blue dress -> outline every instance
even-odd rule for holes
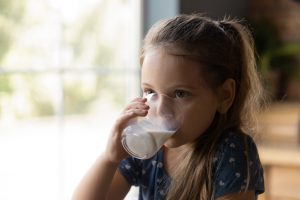
[[[245,191],[247,182],[247,156],[245,144],[245,136],[246,138],[246,144],[248,148],[249,163],[250,169],[250,180],[248,190],[252,190],[255,191],[256,196],[264,192],[264,188],[263,169],[259,159],[259,156],[257,150],[256,145],[251,137],[245,134],[230,132],[223,137],[213,160],[213,177],[214,197],[217,198],[231,193],[235,193]],[[129,184],[139,187],[139,200],[149,200],[147,199],[163,200],[167,194],[168,188],[171,182],[171,179],[164,169],[163,160],[163,150],[161,149],[156,155],[149,159],[141,160],[131,157],[122,160],[118,168]]]

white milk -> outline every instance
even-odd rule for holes
[[[138,122],[134,122],[124,130],[123,134],[122,143],[125,149],[131,155],[137,158],[144,159],[146,159],[152,157],[163,145],[168,138],[172,136],[175,132],[176,131],[169,131],[161,130],[161,128],[156,127],[148,122],[142,121]]]
[[[159,131],[152,131],[154,130],[148,132],[148,134],[150,134],[158,147],[160,147],[165,143],[168,138],[172,136],[175,132],[176,131],[168,131],[160,130],[162,131],[157,130]]]

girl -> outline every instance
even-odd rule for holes
[[[128,121],[136,117],[146,116],[149,108],[146,98],[137,98],[130,102],[117,120],[111,132],[105,152],[98,159],[80,183],[73,196],[73,200],[107,199],[112,200],[124,198],[132,185],[139,186],[139,199],[158,200],[162,199],[177,200],[206,200],[210,199],[225,200],[253,200],[264,191],[263,171],[255,144],[250,136],[254,131],[255,114],[258,110],[262,91],[256,69],[251,36],[247,29],[236,21],[230,20],[215,21],[199,15],[181,15],[158,23],[152,27],[146,36],[141,56],[141,85],[144,95],[154,93],[162,102],[165,95],[174,99],[174,102],[180,104],[184,120],[180,129],[170,138],[166,142],[159,152],[149,160],[139,160],[128,155],[121,146],[121,134]]]

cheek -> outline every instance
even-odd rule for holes
[[[215,112],[210,112],[202,115],[193,115],[189,118],[184,121],[183,127],[183,131],[190,134],[198,136],[208,129],[213,120],[215,115]]]
[[[214,114],[210,114],[212,115],[207,116],[204,118],[198,116],[198,118],[186,119],[184,121],[183,125],[175,135],[165,143],[165,146],[169,148],[174,148],[182,145],[188,143],[192,142],[197,139],[200,135],[204,133],[210,125],[212,123],[214,116]]]
[[[198,138],[199,136],[205,132],[212,122],[214,118],[215,112],[211,112],[204,115],[198,115],[194,114],[193,116],[185,116],[185,118],[181,127],[177,133],[170,139],[165,143],[165,146],[169,148],[174,148],[182,145],[188,143],[192,142]]]
[[[216,107],[214,106],[205,106],[198,108],[194,108],[190,110],[186,114],[184,118],[184,122],[181,129],[184,135],[185,135],[192,138],[196,138],[206,131],[207,129],[213,121],[216,111]]]

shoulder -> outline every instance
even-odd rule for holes
[[[214,161],[220,163],[221,160],[226,158],[229,156],[237,156],[237,158],[241,158],[244,159],[249,156],[254,156],[254,157],[258,156],[257,148],[255,143],[251,136],[241,132],[229,132],[224,134],[219,143],[219,145],[216,152]],[[229,162],[237,161],[235,159],[231,159]]]
[[[230,133],[225,133],[221,139],[213,160],[213,164],[215,176],[218,176],[221,171],[223,168],[240,164],[244,165],[246,157],[246,144],[249,143],[254,143],[252,139],[248,136],[246,134],[240,133],[228,132]]]
[[[221,196],[227,194],[236,192],[240,192],[248,190],[255,190],[256,194],[262,193],[264,189],[263,176],[263,170],[260,162],[258,153],[256,145],[253,139],[249,135],[239,132],[232,132],[224,134],[221,139],[216,153],[213,160],[213,168],[214,180],[215,196]]]

